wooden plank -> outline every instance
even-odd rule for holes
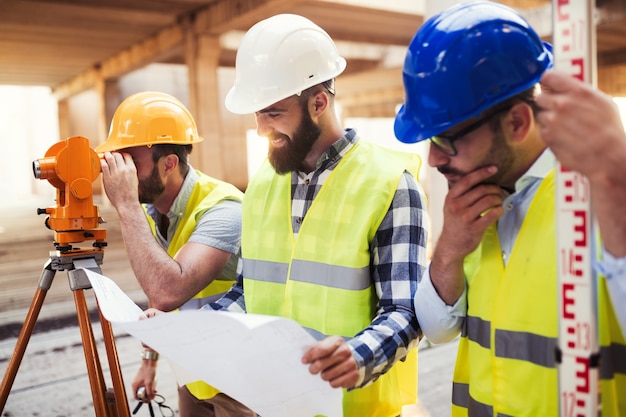
[[[602,90],[614,96],[626,96],[626,64],[622,64],[618,65],[606,66],[598,69],[598,87]]]
[[[196,14],[195,25],[195,32],[199,34],[219,35],[231,30],[247,30],[255,23],[267,17],[280,13],[284,13],[287,8],[302,2],[304,0],[240,0],[236,2],[229,0],[219,0],[212,4],[212,5]]]
[[[381,45],[393,45],[408,46],[416,31],[423,22],[423,16],[416,14],[404,13],[359,6],[321,1],[309,1],[296,4],[288,8],[284,12],[299,14],[310,19],[326,30],[336,42],[340,41],[363,42]],[[349,16],[349,24],[343,19],[338,19],[337,16]]]
[[[133,45],[129,48],[104,61],[98,68],[92,68],[85,71],[67,82],[61,84],[54,88],[53,92],[58,99],[62,99],[93,87],[94,83],[97,79],[97,74],[101,74],[104,79],[119,77],[133,70],[141,67],[151,62],[157,61],[160,56],[168,54],[173,49],[181,46],[183,41],[184,33],[180,24],[176,24],[165,29],[153,36]]]
[[[42,26],[70,26],[86,28],[108,25],[112,30],[129,26],[142,27],[159,27],[175,22],[177,15],[170,10],[158,11],[152,11],[148,9],[134,9],[113,7],[106,2],[99,6],[92,3],[80,2],[76,4],[56,1],[1,0],[0,5],[0,22],[27,22],[35,27]]]

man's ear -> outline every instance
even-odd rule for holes
[[[169,154],[164,157],[164,173],[165,175],[169,175],[178,167],[179,163],[179,159],[177,155],[175,154]]]
[[[313,96],[313,107],[312,111],[314,116],[319,116],[328,107],[329,99],[327,93],[321,90]]]
[[[509,113],[508,118],[509,126],[511,130],[511,136],[514,141],[520,141],[526,138],[533,124],[533,109],[527,102],[519,102],[512,107]]]

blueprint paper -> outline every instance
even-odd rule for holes
[[[315,339],[295,321],[278,317],[240,313],[191,310],[161,314],[147,320],[140,308],[109,278],[89,270],[85,270],[93,288],[101,311],[105,318],[160,353],[188,374],[205,381],[254,410],[263,417],[313,417],[317,416],[342,417],[342,390],[333,388],[318,375],[310,375],[307,366],[301,363],[301,356],[316,343]]]

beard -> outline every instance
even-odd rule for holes
[[[302,163],[310,151],[321,132],[319,126],[314,123],[305,106],[303,109],[303,116],[301,121],[292,138],[285,135],[275,135],[268,138],[270,145],[268,156],[269,161],[278,174],[285,174],[289,172],[298,170],[302,165]],[[271,145],[271,140],[276,138],[283,138],[285,141],[285,145],[279,148],[273,148]]]
[[[497,127],[491,145],[487,153],[477,165],[475,169],[489,165],[495,165],[498,169],[496,173],[482,182],[482,184],[493,184],[501,187],[505,187],[505,178],[510,172],[515,161],[514,152],[511,147],[507,142],[501,129]],[[441,174],[450,174],[460,178],[466,175],[468,172],[462,172],[453,168],[448,165],[438,166],[437,169]],[[449,189],[456,184],[456,181],[448,181],[448,187]]]
[[[148,177],[144,179],[139,181],[138,193],[140,203],[151,204],[162,194],[165,189],[165,186],[162,181],[159,174],[157,165],[155,164],[152,171]]]

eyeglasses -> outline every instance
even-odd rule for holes
[[[457,151],[454,142],[462,138],[486,123],[498,114],[508,111],[513,106],[509,106],[498,110],[453,134],[447,135],[440,134],[430,138],[431,142],[447,155],[452,156],[457,156]]]
[[[165,398],[159,394],[155,394],[153,400],[158,406],[162,417],[174,417],[175,414],[172,408],[165,404]],[[150,417],[155,417],[153,406],[151,401],[147,402]],[[139,401],[132,413],[134,415],[136,414],[144,403],[143,401]]]

